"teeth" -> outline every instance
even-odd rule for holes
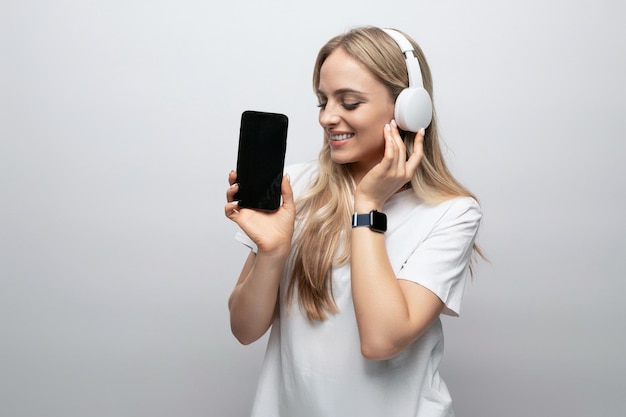
[[[329,136],[330,140],[336,141],[341,140],[345,140],[352,137],[354,135],[352,134],[342,134],[338,135],[331,135]]]

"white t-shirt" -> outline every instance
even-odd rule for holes
[[[299,308],[297,297],[293,297],[292,305],[287,313],[284,302],[289,275],[285,274],[281,282],[280,313],[272,327],[252,413],[252,417],[454,417],[449,391],[437,372],[444,348],[442,327],[439,319],[415,342],[399,354],[387,360],[373,361],[362,357],[351,291],[350,264],[333,270],[333,296],[340,312],[321,322],[309,322]],[[412,281],[429,289],[445,303],[444,314],[459,315],[472,248],[481,218],[481,209],[474,199],[467,197],[454,198],[436,205],[427,205],[420,201],[411,189],[393,195],[382,208],[388,219],[388,228],[385,236],[388,255],[397,277]],[[307,188],[317,172],[317,161],[286,168],[296,198]],[[241,230],[235,238],[256,251],[254,244]]]

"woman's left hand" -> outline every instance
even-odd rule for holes
[[[385,147],[383,159],[365,175],[356,188],[354,193],[355,201],[355,211],[361,213],[370,211],[374,209],[381,210],[385,202],[394,194],[412,179],[423,157],[424,128],[417,132],[414,145],[414,151],[407,160],[406,153],[406,147],[400,135],[396,122],[392,120],[389,124],[385,125],[384,130]]]

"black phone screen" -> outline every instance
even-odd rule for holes
[[[275,210],[279,208],[281,196],[281,185],[285,160],[288,119],[284,114],[253,111],[243,111],[241,118],[237,164],[237,181],[239,188],[234,198],[239,201],[239,207],[253,208],[265,210]]]

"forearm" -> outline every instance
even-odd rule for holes
[[[390,264],[385,245],[384,235],[363,227],[352,229],[352,245],[351,266],[353,298],[363,353],[367,357],[391,356],[406,344],[404,340],[405,336],[403,329],[407,327],[410,317],[406,299]]]
[[[245,275],[240,278],[229,299],[231,331],[242,344],[248,344],[257,340],[268,330],[275,318],[277,310],[277,304],[279,289],[279,285],[286,257],[275,257],[258,254],[252,256],[247,263],[251,262],[245,270]]]

